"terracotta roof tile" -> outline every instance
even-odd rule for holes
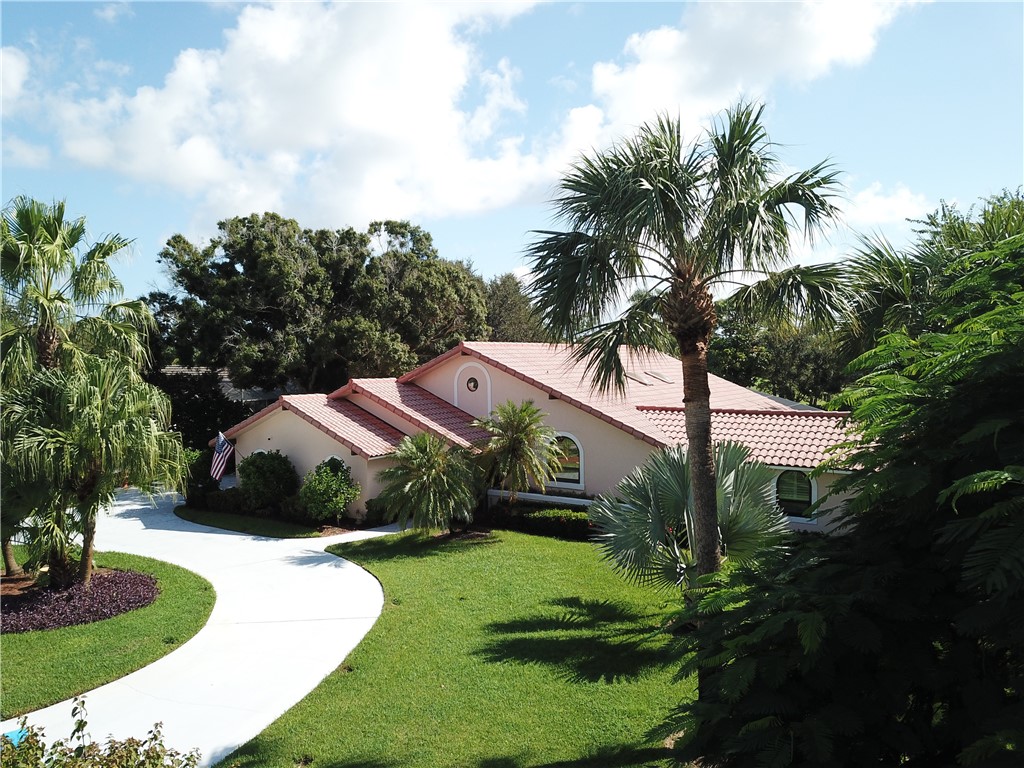
[[[621,353],[625,370],[637,378],[627,378],[624,395],[598,393],[592,389],[584,364],[573,361],[570,346],[562,344],[479,342],[466,341],[439,357],[399,378],[399,382],[410,383],[423,373],[457,354],[471,355],[582,409],[653,445],[664,445],[671,442],[658,426],[638,413],[637,406],[681,407],[683,399],[681,362],[672,356],[654,351],[641,355],[624,348]],[[786,404],[709,374],[712,408],[726,408],[777,411],[791,411]]]
[[[276,410],[282,409],[290,411],[349,448],[353,453],[368,458],[384,456],[393,452],[403,436],[401,432],[380,419],[346,400],[331,400],[326,394],[306,394],[302,395],[284,395],[278,401],[227,431],[224,436],[233,438],[250,426]]]
[[[353,379],[344,387],[331,394],[331,398],[343,398],[350,394],[361,394],[423,429],[464,447],[489,436],[487,432],[472,426],[473,416],[415,384],[398,382],[394,379],[375,378],[371,379]]]
[[[848,439],[846,418],[849,413],[816,411],[749,411],[730,409],[712,411],[712,439],[716,441],[732,440],[742,443],[751,449],[753,458],[770,465],[815,468],[830,457],[828,449]],[[642,407],[637,411],[658,426],[673,444],[684,442],[686,438],[683,408],[670,409]]]

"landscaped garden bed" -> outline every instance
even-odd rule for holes
[[[447,766],[655,766],[667,756],[662,742],[647,737],[648,729],[693,692],[692,682],[672,680],[678,665],[671,635],[659,632],[679,595],[636,587],[613,573],[592,545],[497,530],[491,534],[458,539],[410,533],[333,546],[328,550],[368,569],[382,582],[386,602],[381,617],[345,662],[299,704],[221,764],[241,768],[269,765],[442,767]]]

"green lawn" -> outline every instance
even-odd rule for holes
[[[334,546],[329,551],[359,563],[379,578],[386,594],[383,615],[357,649],[305,699],[220,765],[244,767],[309,765],[313,768],[439,766],[510,768],[530,766],[644,766],[658,764],[665,751],[644,737],[679,701],[694,694],[692,682],[672,682],[678,664],[670,651],[670,637],[655,632],[671,604],[671,596],[628,585],[600,561],[592,545],[497,531],[488,539],[439,542],[409,533]]]
[[[160,590],[157,600],[149,606],[106,620],[62,629],[0,635],[0,715],[4,719],[52,704],[124,676],[171,652],[198,632],[207,621],[215,601],[214,589],[210,583],[195,573],[159,560],[117,553],[98,553],[96,559],[97,566],[145,572],[157,577]]]
[[[317,529],[292,522],[212,511],[183,506],[177,506],[174,511],[177,516],[188,521],[207,526],[254,535],[277,538],[299,538],[316,537],[320,535]]]

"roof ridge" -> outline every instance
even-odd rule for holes
[[[710,413],[744,414],[749,415],[768,415],[818,417],[850,416],[851,411],[833,411],[788,409],[784,410],[764,409],[712,408],[711,408]],[[663,406],[638,404],[634,407],[638,410],[645,411],[686,412],[684,406]]]

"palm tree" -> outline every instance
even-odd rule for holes
[[[799,224],[794,212],[801,211],[803,230],[809,238],[838,215],[830,199],[838,190],[837,173],[825,162],[785,177],[761,121],[763,108],[741,103],[716,120],[700,142],[685,145],[679,120],[664,116],[640,129],[637,135],[575,162],[561,182],[554,204],[557,216],[568,224],[567,231],[542,231],[529,250],[535,300],[553,334],[576,344],[576,353],[600,390],[625,387],[625,373],[619,347],[662,348],[667,338],[676,340],[681,355],[689,467],[694,498],[694,544],[697,574],[713,573],[720,565],[720,542],[716,519],[716,485],[711,441],[707,349],[716,322],[714,290],[756,275],[764,279],[741,290],[739,305],[769,309],[777,316],[798,311],[819,322],[831,317],[840,304],[834,267],[792,267],[779,271],[788,258],[791,229]],[[615,319],[606,319],[624,303],[625,307]]]
[[[475,502],[473,469],[462,451],[449,446],[445,441],[427,432],[423,432],[416,435],[403,437],[392,456],[394,465],[377,473],[383,487],[377,499],[384,506],[388,521],[397,520],[404,529],[411,520],[412,527],[424,529],[446,529],[452,533],[455,520],[470,523]]]
[[[160,390],[142,380],[140,373],[118,360],[88,356],[82,360],[83,367],[71,370],[46,370],[36,373],[10,397],[0,418],[7,461],[17,475],[45,481],[50,489],[49,498],[37,507],[38,524],[52,528],[45,538],[67,536],[68,520],[74,520],[83,537],[77,580],[90,584],[97,514],[123,485],[132,485],[150,493],[182,488],[187,472],[187,463],[178,433],[166,430],[170,422],[170,403]],[[52,586],[63,587],[71,576],[60,568],[50,573]]]
[[[508,401],[497,406],[488,418],[473,421],[474,425],[490,433],[491,437],[478,445],[479,451],[477,459],[482,467],[487,488],[498,482],[500,489],[509,491],[510,504],[515,504],[518,493],[534,487],[543,492],[547,483],[561,468],[562,451],[557,442],[555,431],[544,424],[544,413],[529,400],[518,404]]]
[[[686,449],[681,445],[654,452],[646,463],[621,481],[613,496],[599,496],[589,508],[590,519],[599,532],[596,538],[605,558],[618,570],[640,583],[661,587],[691,588],[697,585],[693,551],[695,516]],[[749,460],[750,450],[736,442],[717,443],[714,450],[718,506],[718,521],[725,557],[737,564],[747,561],[767,548],[782,543],[787,535],[786,521],[772,494],[773,471],[763,464]]]
[[[0,224],[0,277],[3,287],[3,318],[0,334],[3,356],[0,368],[4,389],[19,383],[34,369],[80,366],[85,355],[117,356],[138,367],[148,358],[146,335],[154,321],[144,302],[123,300],[123,287],[112,271],[111,260],[124,251],[131,243],[117,234],[85,247],[85,219],[65,220],[65,203],[56,201],[51,207],[26,197],[18,197],[5,209]]]
[[[19,429],[39,430],[48,424],[71,431],[70,414],[57,412],[54,404],[81,396],[73,388],[97,384],[87,376],[109,375],[114,368],[131,380],[133,396],[151,396],[138,389],[137,372],[148,357],[146,335],[154,321],[144,302],[123,300],[123,290],[113,271],[110,261],[126,249],[130,242],[115,234],[87,246],[85,219],[67,220],[63,201],[49,206],[26,197],[17,197],[4,209],[0,224],[0,282],[2,286],[2,312],[0,316],[0,378],[5,412],[14,404],[24,413],[33,413],[40,419],[35,424],[21,420]],[[36,455],[21,455],[14,446],[29,446],[29,435],[13,430],[14,418],[5,418],[3,444],[5,480],[10,497],[38,503],[29,513],[44,536],[38,541],[51,544],[51,576],[62,582],[68,544],[77,525],[95,526],[95,513],[79,516],[72,511],[77,507],[90,508],[91,493],[80,486],[71,502],[64,484],[76,463],[65,455],[61,459],[65,464],[43,467],[40,458],[57,456],[48,449]],[[122,469],[112,465],[110,455],[122,455],[131,446],[126,446],[94,458],[93,474]],[[106,441],[128,438],[116,430],[87,438],[107,452],[112,450]],[[167,460],[176,463],[181,441],[176,449],[163,443]],[[42,485],[50,489],[44,501],[33,491]],[[79,427],[104,421],[82,417]],[[36,396],[52,399],[31,403]]]

